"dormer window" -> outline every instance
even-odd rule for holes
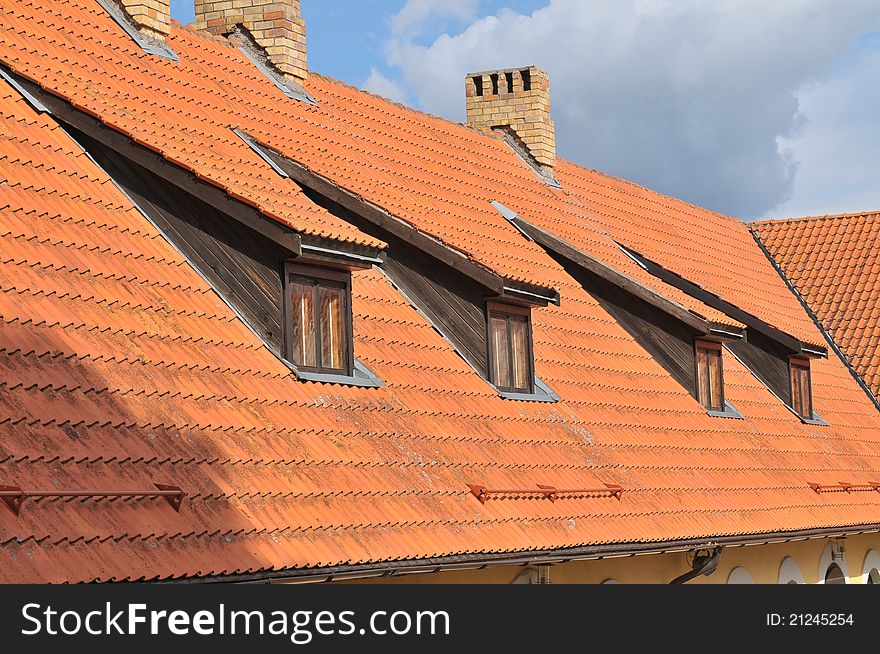
[[[308,267],[295,264],[287,264],[285,270],[286,281],[285,296],[285,339],[286,357],[300,371],[342,376],[351,376],[354,364],[352,343],[351,274],[347,271]]]
[[[791,358],[789,363],[790,375],[791,399],[791,408],[802,418],[806,420],[813,420],[814,416],[812,400],[810,361],[807,359],[795,358]]]
[[[491,302],[488,306],[488,332],[490,381],[502,392],[509,393],[530,394],[534,392],[534,379],[530,309],[523,307]]]
[[[696,387],[698,400],[709,412],[723,412],[725,408],[723,381],[722,344],[710,341],[697,340],[695,344],[696,368]]]

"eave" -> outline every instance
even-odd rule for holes
[[[277,583],[300,584],[319,583],[469,570],[473,571],[502,566],[557,565],[582,561],[684,552],[711,547],[735,547],[756,546],[807,540],[837,538],[880,532],[880,523],[751,534],[710,536],[642,543],[614,543],[537,551],[517,551],[470,555],[455,555],[417,559],[407,559],[378,563],[331,566],[320,568],[295,569],[172,580],[163,583],[181,584],[204,583]]]

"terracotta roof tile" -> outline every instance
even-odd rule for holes
[[[758,222],[751,225],[784,273],[806,302],[814,314],[876,398],[880,396],[880,213],[865,213]]]
[[[316,74],[309,79],[306,89],[318,100],[318,108],[290,101],[234,47],[186,28],[175,31],[172,44],[186,67],[144,55],[99,9],[72,0],[75,11],[95,12],[93,31],[75,32],[90,63],[96,59],[110,74],[117,66],[123,69],[98,85],[94,73],[70,58],[46,71],[14,49],[8,63],[16,70],[170,158],[227,188],[237,180],[245,197],[265,208],[261,189],[241,176],[244,169],[271,174],[229,129],[237,126],[262,142],[440,240],[488,268],[511,279],[546,287],[546,273],[541,268],[540,247],[524,240],[489,203],[494,199],[510,204],[530,219],[539,211],[539,217],[577,224],[580,234],[571,242],[583,246],[586,237],[588,252],[703,317],[723,325],[742,327],[738,322],[648,275],[616,248],[602,228],[597,232],[587,217],[584,199],[548,188],[503,141],[393,103]],[[112,53],[94,49],[93,39],[109,42],[117,37]],[[172,149],[185,137],[193,145],[173,154]],[[171,121],[183,128],[170,133],[160,127]],[[198,143],[212,142],[212,149],[195,149]],[[59,19],[55,27],[64,33],[64,22]],[[232,173],[228,164],[238,158]],[[22,17],[30,15],[24,5]]]
[[[4,11],[3,45],[6,63],[16,71],[33,74],[34,81],[62,95],[80,109],[130,136],[134,141],[145,146],[295,230],[313,235],[374,246],[383,244],[310,202],[293,181],[281,178],[232,132],[237,117],[236,102],[244,94],[266,92],[271,85],[252,68],[233,88],[222,84],[216,74],[198,66],[183,68],[166,59],[145,55],[97,3],[80,1],[50,5],[36,2],[20,2]],[[241,69],[247,60],[230,45],[214,45],[221,69],[226,59]],[[57,65],[45,67],[40,62],[54,60]],[[53,181],[64,189],[64,178]]]
[[[767,266],[766,258],[753,242],[747,226],[740,221],[655,192],[627,181],[561,160],[557,174],[558,180],[582,198],[586,214],[598,230],[717,296],[806,343],[824,345],[822,337],[772,267]],[[555,229],[578,240],[581,230],[564,220]]]
[[[144,55],[91,1],[15,2],[0,34],[0,60],[180,163],[310,232],[357,240],[364,237],[308,203],[295,185],[280,179],[228,134],[232,123],[502,274],[559,289],[563,305],[534,311],[536,373],[562,397],[556,405],[503,401],[376,269],[354,274],[355,354],[387,383],[377,390],[298,382],[49,117],[36,114],[11,87],[0,83],[0,483],[32,488],[134,488],[158,482],[178,485],[189,493],[180,514],[162,500],[28,500],[19,518],[0,505],[0,581],[71,581],[179,578],[601,544],[759,533],[880,522],[880,502],[858,493],[817,495],[805,482],[834,483],[843,475],[857,483],[880,479],[880,417],[838,359],[814,364],[815,404],[830,427],[805,426],[731,356],[725,354],[726,394],[746,419],[713,419],[646,351],[542,250],[525,240],[489,203],[493,199],[710,320],[709,309],[642,273],[611,241],[622,242],[785,330],[809,338],[811,324],[741,224],[566,163],[558,168],[563,191],[549,189],[501,142],[314,75],[307,86],[321,106],[312,109],[283,96],[227,44],[175,26],[171,40],[183,63],[175,65]],[[606,482],[624,485],[624,499],[476,501],[466,485],[572,487]]]

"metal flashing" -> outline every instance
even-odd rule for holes
[[[280,176],[290,180],[290,176],[270,157],[266,153],[262,148],[258,146],[254,139],[239,128],[233,128],[233,132],[254,152],[262,159]]]
[[[561,184],[550,174],[544,170],[532,156],[516,139],[507,129],[501,128],[495,128],[492,130],[501,135],[504,140],[519,158],[523,160],[533,172],[549,186],[556,189],[562,189]]]
[[[491,201],[491,203],[494,208],[499,211],[508,222],[530,242],[534,242],[534,240],[517,222],[518,214],[498,201]]]
[[[301,371],[292,362],[280,356],[281,361],[291,369],[299,380],[366,388],[380,388],[385,386],[384,382],[361,362],[355,358],[352,375],[339,375]]]
[[[829,426],[829,422],[825,421],[814,409],[812,418],[806,418],[797,414],[801,421],[807,424],[819,426]],[[790,410],[794,411],[793,409]]]
[[[230,35],[230,40],[239,51],[266,77],[287,97],[314,107],[319,106],[315,99],[300,85],[286,78],[282,72],[273,70],[270,64],[263,61],[257,52],[257,46],[250,35],[240,30]]]
[[[301,249],[303,253],[311,252],[316,254],[346,259],[377,266],[383,263],[381,258],[365,256],[339,250],[312,245],[305,243],[301,243]]]
[[[509,400],[517,401],[534,402],[555,403],[560,401],[560,397],[546,384],[536,376],[534,379],[534,392],[530,393],[519,393],[502,391],[493,385],[498,392],[500,397]]]
[[[729,328],[710,325],[709,334],[712,336],[720,337],[732,340],[742,340],[745,336],[745,330],[735,331],[730,331]]]
[[[645,271],[648,271],[648,266],[638,257],[634,253],[624,246],[618,242],[610,239],[623,253]]]
[[[162,44],[142,34],[130,21],[124,11],[111,0],[95,0],[128,35],[147,53],[165,58],[175,62],[179,62],[179,56],[166,44]]]
[[[516,218],[518,218],[518,214],[511,209],[507,207],[503,204],[497,201],[491,201],[491,205],[499,211],[505,219],[512,223],[513,223]]]
[[[560,301],[559,295],[558,293],[553,296],[547,296],[510,286],[502,286],[502,291],[506,294],[510,294],[520,296],[524,299],[530,298],[535,299],[543,303],[559,305]]]
[[[744,419],[744,415],[740,412],[729,402],[725,400],[725,407],[723,411],[719,411],[710,409],[707,409],[707,414],[711,416],[732,419]]]
[[[33,95],[29,92],[11,76],[3,66],[0,66],[0,76],[21,95],[28,104],[38,113],[52,115],[51,111]]]

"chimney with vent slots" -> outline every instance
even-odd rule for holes
[[[170,0],[116,0],[117,4],[124,10],[131,22],[141,33],[154,40],[164,43],[170,31]]]
[[[556,151],[555,128],[550,112],[549,75],[543,70],[533,66],[526,68],[510,69],[468,74],[466,81],[467,117],[469,127],[484,130],[503,130],[512,134],[545,173],[551,175],[556,164]]]
[[[196,29],[205,29],[215,34],[226,35],[243,28],[249,33],[256,45],[263,49],[270,63],[282,73],[300,84],[308,77],[305,24],[301,14],[300,0],[195,0]]]

